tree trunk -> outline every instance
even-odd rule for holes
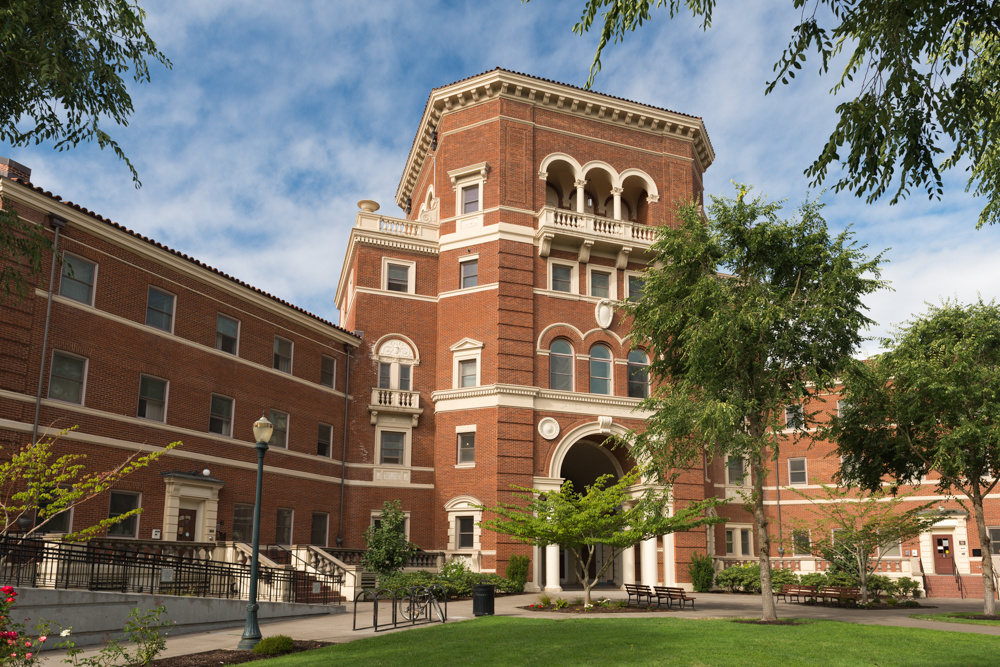
[[[860,555],[857,559],[859,570],[860,586],[863,604],[868,604],[869,600],[868,593],[868,577],[867,564]]]
[[[983,507],[983,498],[979,487],[975,486],[972,491],[972,500],[982,556],[982,572],[984,596],[984,615],[991,616],[996,615],[996,608],[993,564],[991,550],[991,544],[985,522]]]
[[[767,530],[769,523],[764,510],[764,499],[763,492],[764,472],[758,455],[751,458],[751,472],[753,483],[753,511],[758,534],[762,605],[762,621],[777,621],[777,617],[771,580],[770,557],[770,542]]]

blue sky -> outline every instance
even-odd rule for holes
[[[127,169],[114,155],[91,146],[60,154],[47,145],[14,149],[0,143],[0,153],[30,166],[38,185],[335,322],[333,296],[358,199],[374,198],[388,215],[399,215],[392,198],[430,89],[498,66],[576,85],[585,83],[598,36],[572,34],[583,0],[495,0],[491,2],[238,2],[234,0],[145,0],[149,32],[173,63],[173,69],[152,68],[153,82],[130,87],[136,109],[128,128],[107,127],[137,166],[144,187],[134,190]],[[662,11],[625,42],[607,49],[596,90],[703,117],[718,157],[706,174],[707,193],[732,195],[730,180],[749,183],[776,199],[788,199],[788,213],[807,196],[808,184],[803,174],[834,125],[833,77],[817,77],[817,62],[808,61],[795,83],[764,97],[765,83],[799,16],[789,2],[743,3],[721,0],[713,27],[704,33],[690,17],[669,21]],[[877,335],[943,297],[993,299],[1000,290],[1000,228],[974,229],[981,203],[964,192],[964,180],[958,172],[949,175],[944,200],[931,202],[919,194],[899,206],[869,205],[847,194],[825,194],[827,223],[837,231],[850,224],[872,253],[889,248],[884,274],[895,288],[868,299]]]

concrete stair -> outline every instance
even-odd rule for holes
[[[984,593],[981,574],[961,574],[961,591],[953,575],[926,575],[927,587],[927,597],[958,598],[962,597],[966,598],[981,599]]]

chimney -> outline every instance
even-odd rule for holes
[[[31,169],[15,161],[5,157],[0,156],[0,177],[6,177],[12,179],[21,179],[30,183]]]

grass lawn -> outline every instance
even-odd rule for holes
[[[997,665],[1000,638],[985,635],[819,621],[796,626],[760,626],[716,620],[642,618],[638,619],[570,619],[562,620],[486,617],[385,635],[267,661],[267,667],[305,667],[335,665],[388,665],[408,667],[454,665],[605,665],[776,666],[793,665],[852,666],[867,665],[913,667],[923,665],[976,666]]]
[[[996,620],[983,619],[965,618],[967,614],[961,613],[948,613],[946,614],[914,614],[910,617],[916,619],[940,621],[954,623],[974,624],[981,625],[1000,626],[1000,621]],[[974,616],[980,614],[970,614]]]

